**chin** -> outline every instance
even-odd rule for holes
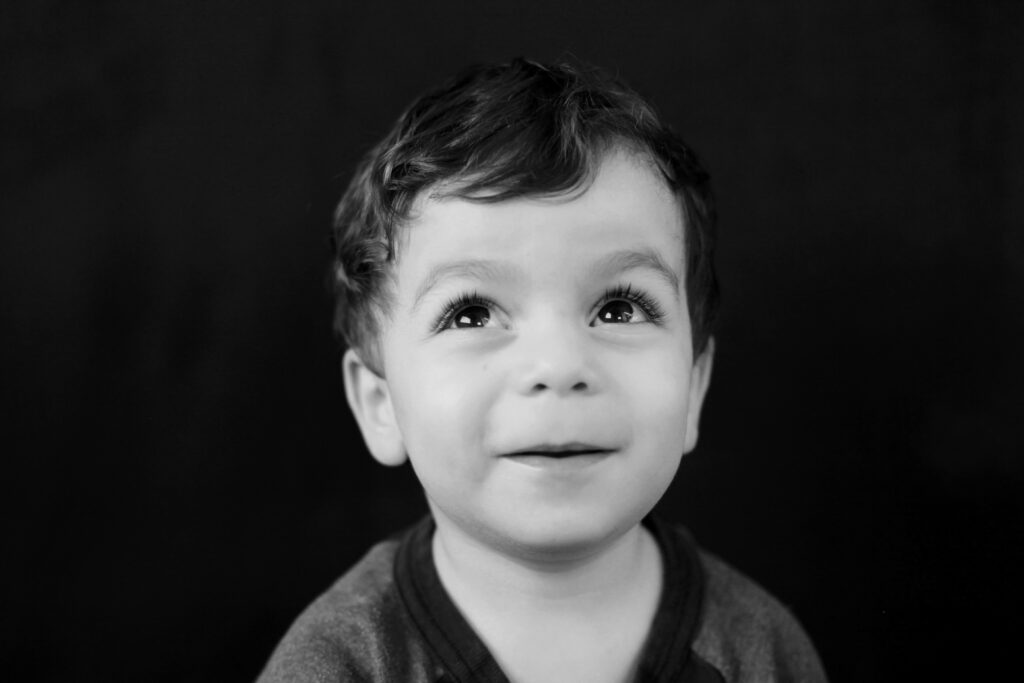
[[[576,557],[588,555],[613,542],[641,521],[647,511],[614,511],[606,507],[598,512],[583,510],[565,510],[520,516],[508,524],[490,530],[501,544],[507,546],[506,551],[524,558],[541,560]]]

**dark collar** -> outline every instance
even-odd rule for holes
[[[433,519],[428,516],[406,533],[399,548],[395,563],[395,580],[403,603],[420,634],[450,680],[466,683],[477,681],[506,683],[507,678],[484,644],[463,617],[440,582],[432,556]],[[684,529],[671,527],[651,514],[643,523],[652,533],[661,551],[664,576],[662,594],[641,658],[637,679],[644,682],[689,680],[700,676],[693,670],[690,646],[697,629],[703,589],[703,577],[695,546]]]

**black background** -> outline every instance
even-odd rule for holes
[[[652,101],[707,161],[721,204],[720,274],[725,289],[717,362],[698,449],[687,460],[660,509],[789,604],[813,636],[834,681],[980,679],[1014,653],[1020,624],[1024,449],[1024,2],[851,2],[367,2],[210,1],[187,3],[7,2],[0,13],[2,96],[0,291],[4,472],[2,619],[3,678],[14,681],[243,681],[252,679],[293,617],[373,542],[415,520],[426,508],[409,469],[386,470],[367,456],[344,405],[325,283],[328,214],[354,162],[414,96],[467,64],[525,55],[550,61],[568,53],[618,72]]]

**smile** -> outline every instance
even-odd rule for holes
[[[505,457],[520,458],[536,457],[560,459],[581,456],[597,456],[610,454],[615,450],[591,444],[578,442],[551,444],[547,443],[535,445],[508,453]]]

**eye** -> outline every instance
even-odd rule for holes
[[[495,305],[489,300],[474,293],[465,293],[457,296],[447,302],[433,326],[434,333],[449,330],[483,328],[492,327],[497,321],[494,315]]]
[[[620,300],[615,300],[604,304],[597,314],[597,319],[601,324],[610,323],[630,323],[637,314],[634,305],[628,301]]]
[[[600,306],[591,325],[654,323],[659,323],[665,318],[662,309],[654,298],[642,291],[634,290],[631,286],[627,285],[608,289],[602,298]]]
[[[475,304],[464,307],[455,312],[449,324],[450,328],[465,328],[486,327],[490,321],[490,311],[486,306]]]

